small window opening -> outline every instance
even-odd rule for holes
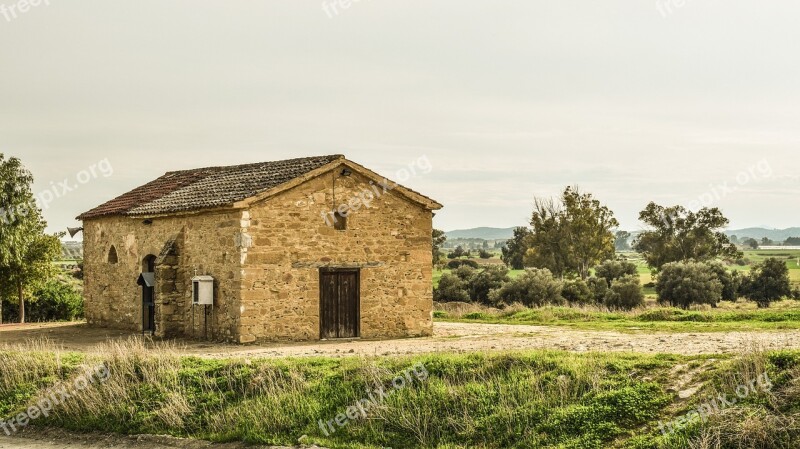
[[[117,264],[118,262],[118,255],[115,246],[112,245],[109,250],[108,257],[108,263],[113,264]]]
[[[337,230],[346,230],[347,228],[347,219],[346,215],[343,215],[337,211],[334,215],[334,228]]]

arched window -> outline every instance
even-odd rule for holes
[[[114,245],[112,245],[109,250],[107,259],[108,263],[113,264],[117,264],[118,262],[118,256],[117,251]]]
[[[149,273],[155,272],[155,268],[156,262],[157,257],[154,255],[148,255],[143,259],[142,266],[142,272],[151,272]]]

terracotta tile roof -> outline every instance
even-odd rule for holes
[[[82,214],[76,218],[82,220],[110,215],[152,215],[228,206],[285,183],[337,160],[344,159],[344,155],[330,155],[233,166],[212,167],[181,171],[169,172],[157,179],[120,196]]]

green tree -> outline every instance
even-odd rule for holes
[[[767,237],[763,237],[761,240],[761,246],[770,246],[774,245],[774,242],[770,239]]]
[[[767,258],[761,263],[755,266],[749,275],[743,280],[741,289],[744,296],[748,299],[756,302],[759,307],[769,307],[771,302],[792,295],[790,283],[788,267],[784,261],[776,258]]]
[[[505,245],[501,250],[502,254],[501,259],[509,268],[517,270],[524,268],[524,257],[528,247],[528,240],[531,234],[530,230],[525,227],[516,227],[513,231],[513,238],[508,240]]]
[[[748,238],[743,241],[743,245],[752,249],[758,249],[759,245],[758,241],[752,238]]]
[[[615,233],[615,247],[616,251],[629,251],[631,248],[629,241],[631,234],[630,232],[620,230]]]
[[[3,297],[14,298],[19,307],[19,321],[25,323],[25,297],[31,290],[54,274],[54,267],[52,263],[61,253],[60,235],[45,235],[46,223],[42,217],[40,208],[36,207],[32,190],[33,177],[24,167],[19,159],[12,157],[7,159],[0,153],[0,273],[2,277],[0,288]]]
[[[635,264],[622,260],[606,260],[595,268],[595,273],[598,278],[605,279],[609,286],[611,285],[613,281],[627,275],[637,275],[637,268]]]
[[[462,246],[458,245],[454,250],[447,255],[448,258],[452,259],[456,259],[466,255],[468,255],[468,250],[466,253],[464,250]]]
[[[441,278],[438,287],[433,291],[434,300],[438,302],[456,301],[469,302],[469,294],[466,288],[465,282],[457,276],[449,273],[444,273]]]
[[[651,202],[640,214],[639,218],[650,228],[639,235],[634,242],[633,248],[642,255],[651,268],[659,271],[666,263],[691,260],[705,261],[720,257],[737,259],[743,256],[721,230],[729,223],[718,208],[704,208],[695,213],[687,210],[681,206],[664,207]]]
[[[432,261],[434,266],[440,263],[442,258],[441,249],[447,238],[443,230],[433,229],[432,234]]]
[[[641,288],[639,275],[625,275],[613,281],[603,300],[603,304],[610,309],[619,310],[631,310],[635,308],[644,306],[644,295]]]
[[[670,262],[663,265],[657,277],[656,288],[659,302],[668,303],[674,307],[680,307],[687,310],[691,304],[709,304],[714,308],[722,298],[723,286],[716,274],[708,264],[696,262]]]
[[[603,260],[613,258],[614,252],[615,234],[611,231],[619,225],[611,210],[604,206],[589,193],[583,193],[576,187],[567,187],[558,201],[536,198],[531,221],[532,233],[525,259],[525,265],[548,269],[555,275],[561,277],[567,274],[577,274],[583,279],[588,279],[590,268]]]
[[[791,246],[795,246],[800,245],[800,237],[789,237],[784,241],[784,245]]]
[[[517,302],[529,307],[537,307],[550,304],[555,305],[563,304],[564,300],[561,294],[563,287],[563,282],[555,278],[549,270],[545,269],[529,268],[519,277],[503,284],[501,288],[491,291],[490,300],[496,304],[510,304]]]

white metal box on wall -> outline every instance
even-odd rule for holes
[[[192,278],[192,303],[195,305],[213,305],[214,301],[214,290],[213,286],[214,282],[214,278],[210,276],[196,276]]]

